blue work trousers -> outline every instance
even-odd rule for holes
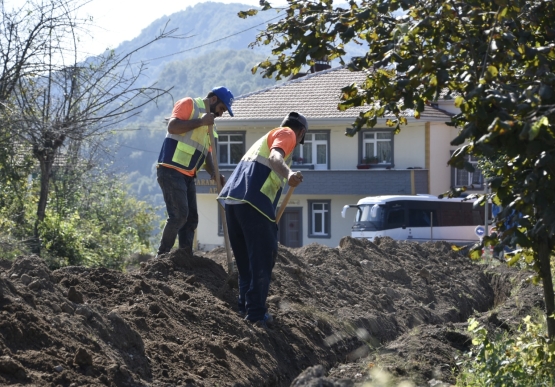
[[[179,239],[179,248],[186,248],[192,255],[192,250],[195,231],[198,225],[198,211],[196,197],[196,189],[194,177],[185,175],[174,169],[161,166],[157,167],[157,180],[162,190],[168,217],[163,232],[157,254],[163,254],[169,252],[175,243],[176,237]]]
[[[262,320],[267,311],[266,304],[271,278],[271,274],[276,261],[278,245],[277,236],[277,224],[271,221],[249,204],[239,204],[233,205],[225,204],[225,210],[230,243],[234,254],[239,276],[239,294],[238,303],[239,311],[246,313],[247,319],[254,322]]]

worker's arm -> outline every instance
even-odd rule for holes
[[[167,129],[169,134],[183,134],[187,132],[191,131],[202,126],[208,126],[214,124],[214,113],[205,113],[202,118],[189,120],[182,120],[178,118],[174,117],[170,118]]]
[[[204,169],[207,171],[213,181],[216,179],[216,170],[214,166],[212,153],[210,152],[209,151],[205,160]],[[221,174],[220,175],[220,180],[222,187],[225,185],[225,176]]]
[[[292,187],[297,187],[303,180],[303,175],[299,172],[293,172],[287,165],[284,160],[284,151],[280,148],[272,148],[270,155],[269,160],[272,170],[280,176],[288,180],[288,185]]]

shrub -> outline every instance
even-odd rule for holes
[[[546,337],[544,323],[534,323],[528,315],[523,321],[524,325],[520,327],[516,333],[511,335],[507,333],[495,336],[492,341],[485,327],[481,326],[475,319],[470,319],[468,329],[473,336],[473,348],[459,364],[461,371],[457,380],[457,386],[553,386],[555,378],[555,345]]]
[[[154,212],[148,205],[131,197],[120,187],[113,187],[101,194],[97,192],[93,198],[88,197],[81,201],[82,205],[65,215],[48,208],[45,219],[40,225],[40,238],[46,250],[45,257],[52,268],[69,265],[102,266],[117,269],[123,269],[125,258],[134,253],[145,253],[150,251],[150,234],[153,228]]]

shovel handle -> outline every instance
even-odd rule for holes
[[[231,274],[235,272],[235,266],[233,263],[233,257],[230,245],[229,236],[225,214],[224,208],[218,204],[218,206],[220,213],[223,226],[224,235],[224,239],[226,251],[228,270],[228,274]],[[222,186],[217,157],[215,140],[213,132],[213,125],[209,125],[209,132],[212,150],[212,157],[217,189],[218,193],[220,193],[223,187]],[[210,104],[205,100],[206,113],[210,113]]]
[[[278,211],[276,218],[276,224],[278,224],[289,201],[294,191],[295,187],[290,186],[286,195]],[[301,172],[297,172],[294,174],[299,175],[300,173]]]

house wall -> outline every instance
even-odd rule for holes
[[[302,220],[302,237],[303,245],[307,245],[311,243],[316,243],[331,247],[337,247],[342,237],[350,235],[355,213],[354,209],[348,210],[345,219],[341,217],[341,211],[344,205],[351,204],[356,204],[361,197],[357,195],[338,195],[331,197],[330,209],[331,213],[330,238],[308,238],[308,200],[329,200],[331,196],[319,195],[293,195],[290,200],[289,205],[295,207],[303,207]],[[197,250],[209,251],[217,247],[225,246],[224,237],[217,235],[218,219],[218,205],[216,201],[216,195],[212,194],[197,194],[199,213],[199,224],[196,235],[197,245]]]
[[[425,161],[425,131],[424,122],[423,124],[418,126],[412,125],[401,128],[401,132],[394,137],[394,159],[395,169],[405,169],[411,167],[426,168]]]
[[[446,191],[450,185],[450,168],[446,166],[450,155],[450,140],[456,135],[451,128],[443,124],[431,124],[427,126],[426,122],[418,122],[402,127],[400,134],[394,136],[394,161],[397,172],[384,170],[362,171],[356,170],[356,166],[359,162],[359,136],[349,137],[345,136],[346,125],[335,124],[331,125],[324,124],[311,126],[311,130],[330,130],[330,171],[305,171],[306,175],[322,176],[314,181],[311,187],[321,187],[312,192],[323,193],[319,195],[301,192],[311,188],[300,186],[289,202],[290,207],[302,207],[302,225],[303,245],[317,243],[331,247],[337,246],[341,238],[350,234],[355,210],[348,211],[346,220],[341,217],[341,211],[344,205],[356,203],[360,198],[370,195],[370,191],[354,195],[345,191],[355,183],[359,177],[379,182],[372,185],[373,189],[392,189],[392,184],[403,188],[407,183],[407,175],[410,187],[410,172],[406,168],[429,168],[428,181],[418,180],[424,182],[425,187],[416,186],[418,193],[427,193],[438,194]],[[199,223],[197,234],[198,248],[206,251],[224,245],[224,238],[218,234],[218,208],[215,183],[201,177],[196,184],[208,185],[210,189],[196,189],[208,193],[198,193]],[[331,200],[331,238],[308,238],[308,200]],[[238,130],[246,132],[246,149],[275,126],[243,126],[219,128],[220,132]],[[333,184],[346,189],[327,192],[322,180],[339,182],[344,176],[349,182]],[[232,170],[221,170],[226,177],[231,176]],[[426,174],[426,169],[413,173]],[[340,171],[349,171],[340,175],[334,176]],[[403,189],[408,193],[411,189]],[[384,176],[389,176],[386,182]]]
[[[295,198],[303,207],[303,245],[307,245],[311,243],[316,243],[330,247],[337,247],[341,238],[351,235],[351,228],[353,224],[356,210],[347,211],[346,218],[342,218],[341,213],[343,206],[349,204],[356,204],[362,196],[348,195],[336,195],[331,198],[330,209],[331,213],[330,238],[308,238],[308,200],[317,200],[319,199],[326,200],[330,199],[330,196],[318,195],[303,195]]]
[[[218,216],[219,205],[216,200],[217,194],[197,194],[197,201],[199,217],[199,224],[197,228],[196,236],[197,248],[198,250],[207,251],[219,246],[224,246],[224,237],[218,235]]]
[[[451,168],[447,163],[450,158],[450,150],[451,148],[450,141],[457,135],[452,133],[453,129],[450,127],[443,124],[438,124],[430,123],[430,164],[429,168],[430,172],[430,194],[438,195],[447,191],[451,185]]]
[[[349,137],[345,135],[346,126],[332,126],[327,128],[323,127],[317,129],[331,129],[330,136],[330,169],[337,170],[350,170],[355,169],[357,164],[359,163],[358,146],[358,136]]]

